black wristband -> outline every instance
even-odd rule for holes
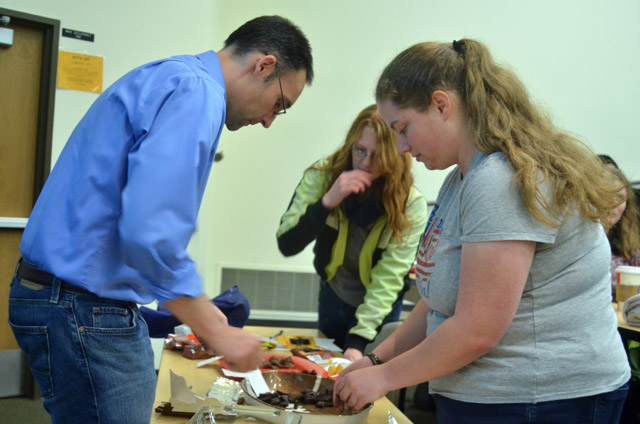
[[[374,366],[382,364],[382,362],[378,356],[373,353],[369,353],[365,355],[370,359]]]

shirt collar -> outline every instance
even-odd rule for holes
[[[212,77],[226,90],[224,76],[222,70],[221,64],[218,56],[216,52],[212,51],[207,51],[196,56],[203,64]]]

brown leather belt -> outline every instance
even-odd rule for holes
[[[41,270],[21,260],[17,265],[16,274],[21,278],[37,284],[48,287],[52,287],[56,277],[52,274]],[[91,292],[79,287],[73,285],[61,280],[61,289],[63,290],[80,294],[94,295]]]

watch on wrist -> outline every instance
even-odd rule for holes
[[[365,355],[370,359],[374,366],[382,364],[382,362],[378,356],[371,352]]]

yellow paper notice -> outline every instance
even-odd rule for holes
[[[58,66],[58,88],[68,89],[98,93],[102,93],[103,71],[104,57],[64,51],[59,51]]]

